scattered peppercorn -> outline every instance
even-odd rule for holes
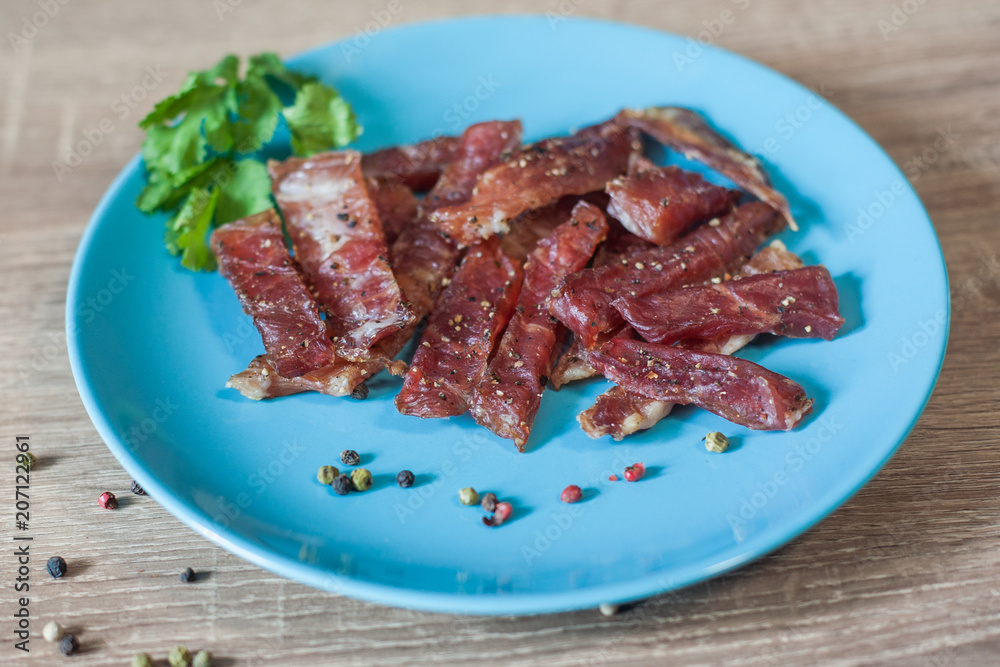
[[[346,474],[340,474],[334,481],[332,485],[333,491],[339,495],[348,495],[352,489],[352,484],[351,477]]]
[[[580,487],[576,485],[568,485],[562,492],[560,498],[562,502],[571,504],[580,501],[582,498],[582,491]]]
[[[190,667],[191,663],[191,657],[190,653],[186,647],[178,645],[171,649],[168,655],[168,663],[173,667]]]
[[[368,397],[369,393],[369,389],[366,383],[362,383],[358,385],[351,391],[350,396],[352,399],[359,400],[364,400]]]
[[[67,571],[67,565],[65,560],[62,557],[54,556],[48,559],[46,567],[49,574],[54,578],[59,578],[65,575]]]
[[[613,475],[610,475],[608,479],[613,482],[618,481],[618,477],[616,475],[612,474]]]
[[[353,466],[358,465],[360,461],[360,457],[358,453],[354,450],[344,450],[341,454],[341,461],[346,465]]]
[[[370,488],[372,484],[372,475],[366,468],[358,468],[353,471],[352,472],[350,477],[352,485],[357,491],[364,491]]]
[[[495,512],[498,501],[496,494],[492,492],[488,492],[482,497],[481,504],[482,509],[490,513]]]
[[[331,485],[340,473],[336,467],[325,465],[320,467],[317,473],[317,478],[319,482],[325,485]]]
[[[727,451],[729,445],[729,440],[725,435],[719,432],[711,432],[704,438],[706,449],[711,452],[720,453]]]
[[[103,492],[99,498],[99,503],[102,508],[113,510],[118,508],[118,502],[116,496],[110,492]]]
[[[601,614],[607,617],[611,617],[617,614],[619,610],[619,605],[608,603],[601,603],[599,607]]]
[[[133,479],[131,487],[131,492],[136,495],[143,496],[147,494],[142,487]]]
[[[36,464],[37,460],[33,453],[27,451],[20,455],[21,460],[23,461],[22,465],[30,471],[34,466]]]
[[[501,502],[496,505],[495,511],[492,517],[483,517],[483,523],[488,526],[492,527],[496,527],[501,525],[508,520],[512,513],[512,505],[508,502]]]
[[[51,621],[45,625],[43,629],[43,637],[46,641],[53,642],[60,640],[64,634],[64,630],[56,621]]]
[[[476,505],[479,501],[479,494],[471,487],[466,487],[459,490],[459,499],[462,504],[467,506]]]
[[[197,578],[197,574],[192,568],[188,567],[180,573],[180,580],[185,583],[190,583],[194,582]]]
[[[201,649],[194,657],[192,667],[212,667],[213,661],[211,653]]]
[[[414,484],[415,478],[414,474],[408,470],[403,470],[397,474],[396,480],[398,485],[403,488],[409,488]]]
[[[132,667],[154,667],[154,662],[148,654],[144,653],[141,653],[134,656],[131,663]]]
[[[634,482],[640,480],[645,474],[645,467],[643,463],[639,462],[625,468],[623,476],[627,482]]]
[[[69,656],[76,652],[79,647],[79,643],[73,634],[65,634],[60,641],[60,651],[65,655]]]

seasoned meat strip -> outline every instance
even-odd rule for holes
[[[246,313],[251,315],[264,343],[267,356],[280,372],[289,377],[295,377],[333,362],[336,355],[315,301],[305,285],[285,244],[280,221],[274,210],[270,209],[261,213],[222,225],[211,234],[211,246],[219,262],[219,271],[233,287]]]
[[[630,155],[633,151],[633,135],[629,129],[616,123],[606,123],[582,130],[573,136],[546,139],[525,147],[501,164],[483,173],[471,198],[463,204],[443,207],[433,213],[430,218],[457,244],[465,246],[498,233],[503,234],[509,230],[512,221],[526,211],[543,207],[567,195],[581,195],[604,188],[608,181],[627,170]]]
[[[618,219],[625,228],[640,238],[661,245],[669,245],[697,224],[729,212],[741,195],[739,191],[727,189],[710,183],[696,173],[684,171],[675,166],[646,169],[616,178],[608,183],[606,190],[610,197],[608,213]]]
[[[486,373],[488,359],[500,335],[514,311],[523,276],[521,266],[502,252],[498,239],[494,238],[470,248],[435,305],[395,403],[400,413],[424,418],[457,416],[467,411],[475,387]]]
[[[349,359],[367,361],[369,350],[375,343],[412,322],[414,318],[405,304],[389,263],[389,255],[380,219],[361,172],[361,155],[354,150],[319,154],[308,158],[291,158],[282,162],[271,161],[268,165],[274,196],[281,210],[299,262],[307,273],[311,288],[328,317],[328,325],[340,355]]]
[[[821,338],[832,340],[843,321],[838,312],[838,294],[829,272],[824,266],[812,266],[791,271],[784,271],[710,285],[690,287],[638,297],[620,297],[612,304],[644,340],[668,345],[686,339],[714,341],[737,335],[755,335],[763,333],[800,338]]]
[[[542,393],[550,373],[564,333],[560,324],[549,315],[546,302],[551,292],[563,277],[584,267],[607,232],[605,217],[599,209],[584,201],[574,207],[570,218],[542,240],[528,258],[522,287],[515,312],[506,330],[486,375],[476,388],[471,412],[476,421],[501,437],[513,440],[519,451],[523,450],[539,407]]]
[[[659,400],[682,404],[694,404],[737,424],[756,430],[792,430],[811,409],[813,404],[801,386],[789,379],[751,362],[734,357],[614,337],[589,355],[591,363],[607,377],[627,390]]]
[[[689,109],[677,107],[654,107],[640,110],[625,109],[617,117],[621,122],[637,128],[662,143],[679,151],[688,158],[706,164],[722,174],[781,213],[792,230],[797,230],[787,200],[769,184],[769,180],[759,161],[735,146],[713,129],[701,115]]]

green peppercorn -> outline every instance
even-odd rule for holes
[[[21,460],[23,466],[30,471],[36,463],[37,461],[36,457],[29,451],[27,451],[17,457]]]
[[[212,655],[209,651],[202,650],[195,655],[193,660],[192,667],[212,667],[213,663]]]
[[[325,465],[320,467],[317,474],[317,478],[319,482],[325,485],[332,485],[337,476],[340,474],[337,468],[329,465]]]
[[[132,659],[131,663],[132,667],[154,667],[154,662],[148,654],[144,653],[140,653],[135,655]]]
[[[191,667],[191,657],[190,653],[186,647],[178,645],[171,649],[168,655],[168,663],[173,667]]]
[[[479,501],[479,494],[471,487],[468,487],[460,489],[459,494],[460,502],[464,505],[471,506],[477,504]]]
[[[729,446],[729,441],[726,436],[719,432],[709,432],[705,438],[705,445],[707,450],[712,452],[719,453],[725,452]]]
[[[366,468],[358,468],[353,470],[350,476],[353,487],[358,491],[364,491],[370,488],[372,484],[372,475]]]

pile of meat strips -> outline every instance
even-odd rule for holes
[[[718,134],[696,113],[679,107],[628,110],[572,135],[522,145],[519,121],[473,124],[459,137],[445,137],[365,155],[349,150],[268,164],[278,211],[272,210],[218,227],[211,239],[219,264],[263,338],[265,351],[226,384],[255,400],[311,391],[344,397],[381,369],[405,379],[394,404],[403,415],[444,418],[470,413],[477,422],[524,449],[545,388],[600,374],[617,384],[577,418],[589,436],[620,438],[663,420],[674,404],[694,404],[750,429],[787,430],[796,426],[813,405],[799,383],[731,355],[759,334],[832,339],[842,324],[835,285],[824,266],[806,266],[777,240],[758,251],[767,238],[794,224],[785,198],[770,187],[759,163]],[[642,134],[713,168],[746,191],[729,190],[674,166],[658,167],[642,156]],[[395,359],[426,317],[426,323],[410,365]],[[295,253],[285,244],[282,221]]]

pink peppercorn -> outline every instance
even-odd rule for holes
[[[626,481],[631,482],[637,481],[643,477],[645,473],[645,467],[643,463],[639,462],[625,468],[623,475]]]
[[[582,499],[582,491],[580,487],[576,485],[568,485],[562,492],[560,498],[563,503],[576,503]]]
[[[608,479],[613,482],[618,481],[618,477],[616,475],[612,474],[613,475],[610,475]]]
[[[512,505],[508,502],[501,502],[496,505],[496,508],[492,517],[483,517],[484,524],[488,526],[495,527],[504,523],[512,515]]]
[[[118,502],[116,496],[110,492],[103,492],[99,498],[99,503],[102,508],[114,510],[118,508]]]

